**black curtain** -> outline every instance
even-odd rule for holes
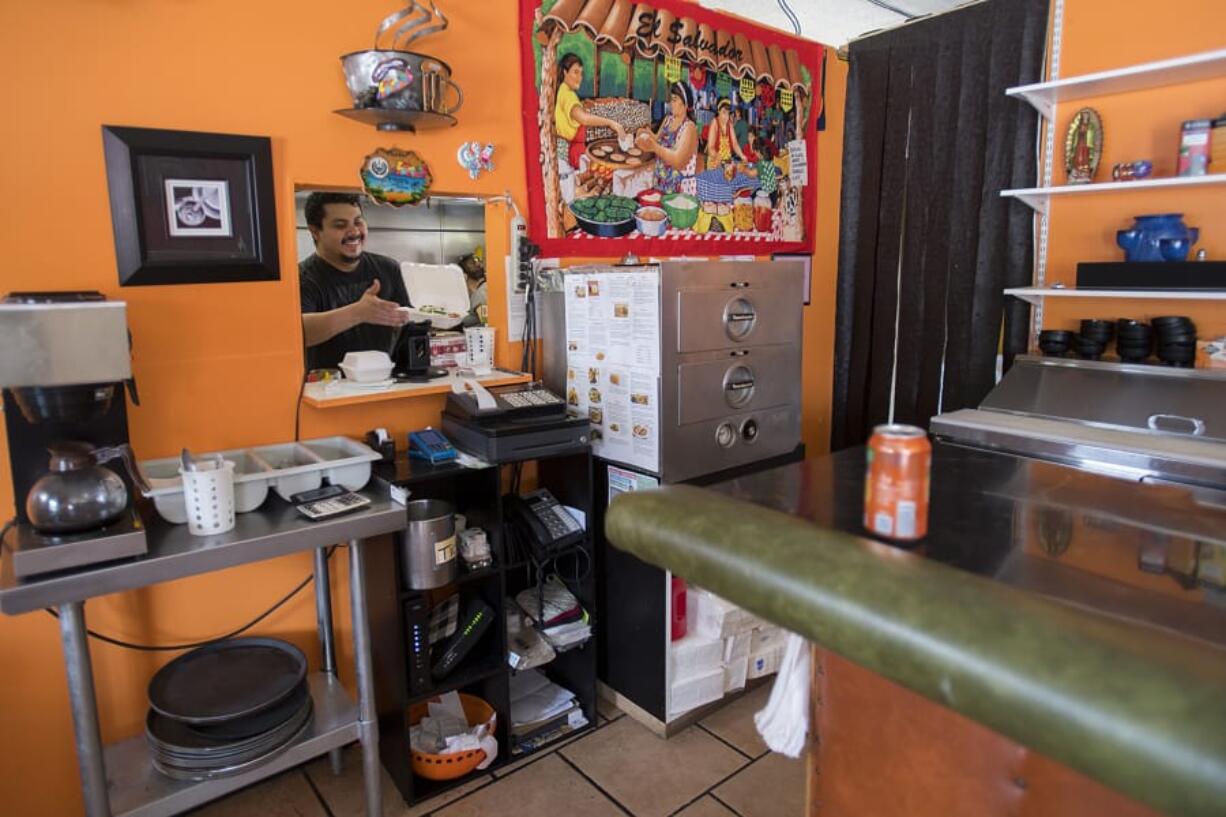
[[[1027,346],[1029,307],[1014,297],[1006,306],[1002,289],[1031,283],[1034,218],[1028,206],[999,196],[1000,189],[1035,186],[1037,115],[1028,104],[1005,96],[1005,88],[1041,80],[1048,11],[1047,0],[990,0],[851,43],[845,122],[832,431],[833,450],[865,442],[873,426],[887,421],[892,400],[894,421],[925,426],[935,413],[977,405],[992,386],[1003,320],[1006,364]]]

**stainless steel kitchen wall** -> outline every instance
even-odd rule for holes
[[[372,252],[415,263],[452,263],[485,243],[484,224],[484,202],[474,199],[439,197],[431,197],[428,202],[415,206],[392,208],[365,202],[363,208],[368,225],[367,249]],[[304,207],[309,191],[300,191],[295,196],[297,257],[300,262],[315,250],[304,216]]]

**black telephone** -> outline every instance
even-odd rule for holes
[[[506,496],[507,516],[516,533],[538,561],[551,558],[566,548],[582,540],[584,535],[583,528],[558,502],[548,490],[542,488],[522,496],[511,494]]]
[[[469,392],[461,393],[451,392],[447,399],[447,412],[463,418],[496,418],[513,420],[553,415],[565,416],[565,404],[562,398],[542,387],[529,385],[487,389],[495,401],[495,406],[487,408],[480,407],[476,396]]]

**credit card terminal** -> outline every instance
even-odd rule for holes
[[[430,428],[409,433],[409,458],[420,459],[435,465],[455,460],[457,455],[456,451],[449,441],[439,431]]]

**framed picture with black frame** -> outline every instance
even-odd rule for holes
[[[103,140],[120,286],[235,282],[280,279],[270,139],[263,137],[109,126],[103,126]]]
[[[772,255],[772,260],[798,261],[802,263],[804,268],[803,283],[803,304],[806,306],[811,304],[811,280],[812,256],[807,254],[793,254],[777,253]]]

